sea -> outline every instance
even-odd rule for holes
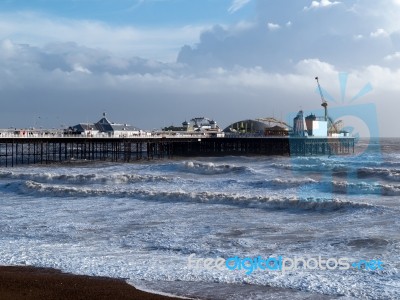
[[[69,273],[121,278],[140,289],[201,299],[400,299],[400,139],[381,139],[358,140],[354,155],[301,157],[273,156],[242,156],[178,158],[127,163],[73,161],[61,164],[20,166],[0,169],[0,265],[32,266],[56,268]],[[218,259],[240,261],[247,259],[286,259],[287,270],[258,267],[251,272],[234,264],[225,268],[207,268],[200,259]],[[341,268],[336,264],[340,257],[350,262],[348,268]],[[315,260],[330,260],[328,266],[316,267]],[[296,257],[301,262],[294,268],[289,268]],[[199,264],[188,264],[191,255]]]

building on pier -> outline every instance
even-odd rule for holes
[[[223,137],[224,134],[218,125],[216,121],[205,117],[194,117],[189,122],[185,120],[182,124],[182,126],[174,126],[172,125],[168,127],[162,128],[163,132],[168,132],[175,135],[186,134],[196,134],[208,136],[219,137]]]
[[[254,120],[249,119],[240,121],[233,123],[224,129],[224,132],[227,133],[243,135],[270,136],[289,136],[289,129],[286,123],[280,121],[273,118],[262,118]]]
[[[329,137],[348,137],[349,133],[343,130],[343,123],[341,119],[335,122],[328,116],[327,117],[321,116],[317,116],[312,113],[306,117],[304,117],[304,113],[301,109],[293,120],[293,131],[291,132],[291,136],[300,137],[318,137],[322,138]]]
[[[127,124],[121,124],[112,122],[108,120],[105,113],[103,113],[103,117],[96,123],[80,123],[74,126],[68,128],[67,133],[71,134],[89,136],[98,136],[96,135],[111,137],[128,137],[137,136],[141,135],[142,131],[134,126]]]
[[[83,135],[88,136],[97,134],[99,131],[96,127],[94,123],[80,123],[76,125],[68,128],[68,132],[71,134]]]

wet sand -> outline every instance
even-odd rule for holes
[[[81,300],[92,299],[107,299],[124,300],[132,299],[155,300],[168,300],[179,299],[149,293],[138,290],[121,279],[115,279],[103,277],[95,277],[76,275],[63,273],[58,270],[44,268],[26,267],[14,267],[4,266],[0,268],[0,299],[5,300],[32,300],[40,299],[44,300],[67,299]]]

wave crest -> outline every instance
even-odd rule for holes
[[[204,163],[192,161],[182,163],[182,171],[203,175],[213,175],[231,173],[241,173],[252,172],[252,169],[244,166],[237,166],[229,164],[224,164]]]
[[[250,182],[248,185],[255,188],[264,188],[283,189],[299,187],[300,187],[307,184],[316,184],[319,182],[318,181],[311,178],[297,179],[290,179],[276,178],[274,179],[268,179]]]
[[[336,181],[332,182],[333,188],[333,192],[337,193],[346,194],[367,194],[387,196],[400,196],[400,186],[389,185],[385,184],[379,184],[377,183],[371,184],[364,182],[353,183],[347,182],[339,182]]]
[[[347,201],[342,201],[338,199],[329,199],[313,197],[302,198],[300,197],[259,196],[247,196],[235,194],[206,192],[165,191],[153,190],[137,189],[126,191],[63,186],[57,185],[48,185],[31,181],[27,181],[16,187],[17,191],[26,194],[40,194],[41,196],[64,197],[83,197],[106,196],[120,198],[131,198],[139,200],[164,201],[173,202],[192,202],[216,204],[224,204],[258,208],[273,209],[305,210],[316,211],[333,211],[345,209],[369,209],[378,207],[365,203],[359,203]]]
[[[148,182],[170,182],[174,181],[174,178],[166,176],[152,175],[126,174],[110,174],[106,175],[92,174],[64,174],[42,173],[22,173],[4,172],[0,172],[0,178],[7,179],[28,180],[45,183],[51,183],[55,182],[66,183],[78,184],[97,183],[101,184],[110,183],[125,183]]]

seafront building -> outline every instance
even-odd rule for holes
[[[251,119],[234,122],[225,128],[224,131],[227,134],[245,135],[264,136],[289,136],[289,128],[290,126],[283,122],[277,120],[273,118],[265,118],[263,119],[259,119],[253,120]]]
[[[190,135],[191,136],[195,135],[213,137],[224,137],[225,135],[224,133],[218,125],[216,121],[205,117],[194,117],[189,122],[185,120],[182,124],[182,126],[174,126],[172,125],[168,127],[164,127],[161,132],[156,133],[159,134],[164,134],[176,136],[186,136]]]
[[[81,135],[91,137],[95,136],[98,137],[135,137],[140,136],[146,134],[145,132],[131,125],[127,124],[121,124],[112,122],[108,120],[105,113],[103,113],[103,117],[96,123],[80,123],[74,126],[68,128],[65,132],[65,134],[70,135]]]

